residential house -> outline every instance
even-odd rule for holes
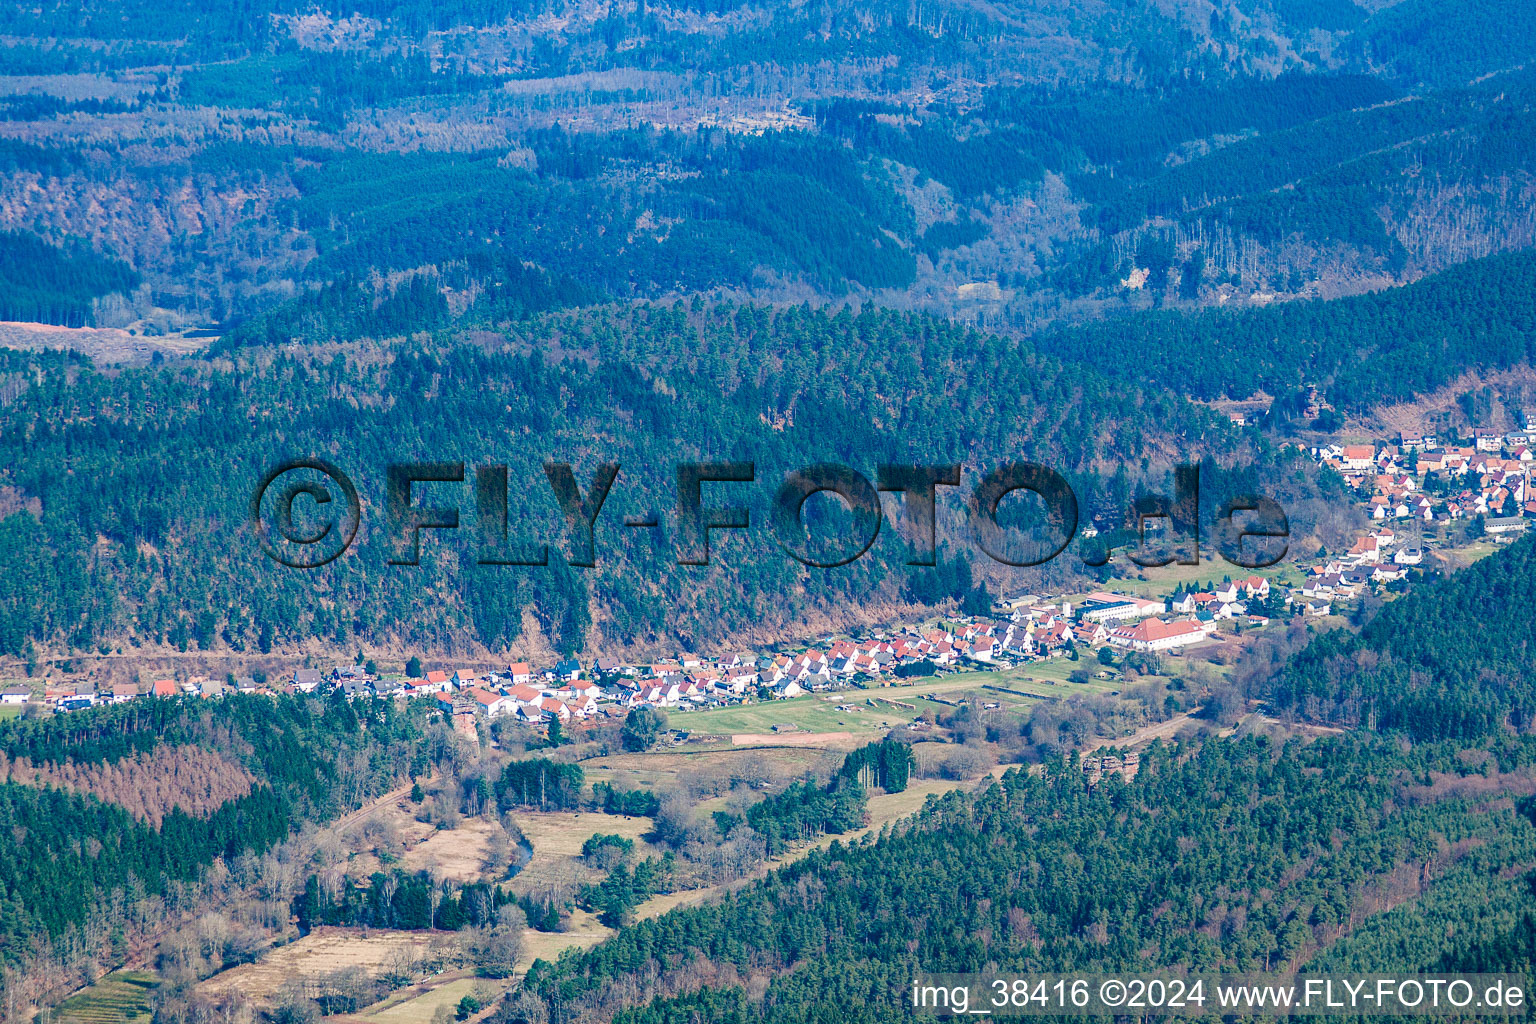
[[[539,705],[539,709],[546,719],[558,720],[563,723],[571,721],[572,712],[565,702],[554,697],[543,697]]]
[[[1340,460],[1344,469],[1352,471],[1362,471],[1371,468],[1375,455],[1375,448],[1370,445],[1347,445],[1342,448],[1340,455]]]
[[[507,691],[509,698],[518,706],[536,705],[540,700],[542,696],[539,691],[526,683],[512,685]]]
[[[806,692],[799,682],[786,678],[774,684],[771,688],[774,697],[778,699],[787,699],[800,696]]]
[[[471,687],[466,695],[473,701],[476,710],[492,718],[512,713],[517,710],[518,704],[512,698],[477,687]]]
[[[1374,536],[1368,535],[1357,540],[1347,554],[1358,564],[1377,564],[1381,559],[1382,553],[1378,542]]]
[[[604,696],[602,689],[596,682],[579,680],[567,686],[574,700],[585,698],[590,698],[595,701]]]
[[[1245,598],[1251,599],[1266,600],[1270,593],[1270,584],[1267,579],[1255,575],[1238,582]]]
[[[1102,623],[1084,621],[1073,625],[1073,638],[1075,643],[1083,645],[1096,646],[1108,641],[1108,631]]]
[[[1064,649],[1072,638],[1071,625],[1066,619],[1058,619],[1050,624],[1037,629],[1033,638],[1036,646],[1044,653],[1056,652]]]

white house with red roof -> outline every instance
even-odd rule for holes
[[[1166,651],[1201,642],[1208,638],[1210,630],[1207,625],[1195,620],[1175,620],[1167,623],[1157,619],[1146,619],[1136,625],[1117,628],[1110,632],[1109,639],[1112,644],[1135,650],[1149,652]]]
[[[1362,471],[1372,467],[1376,453],[1373,445],[1347,445],[1342,448],[1339,458],[1344,469],[1354,471]]]
[[[543,697],[538,706],[539,710],[544,714],[545,718],[558,720],[562,722],[569,722],[573,716],[571,710],[564,701],[554,697]]]
[[[477,687],[471,687],[468,691],[469,698],[474,702],[476,710],[493,718],[514,712],[519,705],[510,697]]]
[[[1251,599],[1267,599],[1270,592],[1270,584],[1268,580],[1262,577],[1255,575],[1240,581],[1240,586],[1245,597]]]
[[[526,684],[516,684],[507,689],[507,694],[514,703],[520,706],[528,706],[537,705],[543,695],[538,690]]]

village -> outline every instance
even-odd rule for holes
[[[649,706],[674,712],[793,698],[832,690],[874,687],[960,671],[1001,672],[1052,659],[1075,659],[1101,650],[1152,655],[1189,652],[1238,629],[1261,629],[1277,618],[1324,619],[1368,593],[1391,597],[1432,565],[1435,545],[1505,542],[1524,532],[1536,510],[1531,481],[1536,431],[1476,431],[1469,444],[1443,443],[1432,435],[1401,436],[1396,443],[1328,443],[1307,449],[1316,464],[1336,472],[1359,501],[1371,526],[1347,549],[1255,574],[1204,581],[1197,575],[1168,586],[1113,586],[1073,595],[1012,594],[994,601],[989,615],[954,615],[856,637],[826,637],[777,650],[710,657],[685,652],[654,662],[564,659],[546,667],[517,662],[498,670],[442,669],[411,674],[370,671],[366,663],[297,669],[283,679],[237,676],[155,680],[147,685],[119,683],[99,691],[93,683],[55,684],[43,693],[13,684],[0,691],[0,708],[32,704],[63,713],[96,705],[187,695],[214,698],[230,693],[310,692],[333,685],[349,697],[434,701],[465,735],[474,735],[474,719],[507,720],[532,726],[574,726]]]

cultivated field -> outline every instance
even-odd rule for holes
[[[845,750],[850,750],[859,744],[854,734],[847,732],[835,732],[815,733],[792,731],[778,734],[746,733],[731,734],[732,745],[747,747],[777,746],[800,747],[810,747]]]
[[[774,737],[774,726],[791,726],[802,732],[821,733],[843,732],[865,734],[865,740],[874,738],[874,734],[909,721],[916,716],[888,708],[865,708],[857,712],[838,711],[837,703],[859,704],[864,699],[859,690],[840,693],[838,703],[826,701],[816,694],[783,700],[696,711],[669,712],[671,727],[705,735],[768,734]]]
[[[396,992],[391,998],[359,1014],[367,1019],[385,1024],[431,1024],[435,1013],[444,1006],[452,1011],[463,997],[472,995],[484,1006],[507,989],[510,982],[470,977],[458,977],[431,987],[431,983]]]
[[[661,789],[688,788],[702,780],[728,785],[734,780],[783,784],[811,773],[824,778],[840,766],[844,756],[843,751],[809,747],[740,748],[729,746],[697,747],[691,744],[684,748],[663,749],[646,753],[619,753],[582,762],[589,785],[604,782],[624,788]]]
[[[270,1000],[288,983],[308,977],[316,977],[342,968],[359,967],[371,974],[379,973],[402,949],[418,956],[424,953],[434,938],[434,933],[372,929],[351,929],[324,927],[285,945],[274,948],[257,963],[241,965],[222,972],[200,983],[198,989],[207,993],[240,992],[258,1002]]]
[[[967,671],[913,679],[897,679],[862,690],[846,690],[782,700],[698,711],[669,712],[671,725],[701,737],[730,736],[736,745],[787,746],[817,746],[844,749],[874,740],[888,730],[913,721],[926,712],[937,716],[953,712],[961,696],[979,703],[997,702],[1003,709],[1024,713],[1038,699],[1060,699],[1075,693],[1117,693],[1121,684],[1113,672],[1108,679],[1095,677],[1084,683],[1070,683],[1067,676],[1078,668],[1097,674],[1103,667],[1089,655],[1079,660],[1055,659],[1005,671]],[[893,701],[913,706],[897,707]]]
[[[146,1024],[153,1016],[149,1002],[151,993],[158,983],[154,975],[147,972],[122,971],[109,975],[61,1003],[52,1013],[53,1024]]]

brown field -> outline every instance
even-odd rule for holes
[[[410,819],[408,827],[430,833],[417,839],[400,860],[401,867],[408,871],[432,870],[440,877],[463,882],[482,880],[492,837],[501,831],[501,825],[487,819],[466,817],[457,829],[440,830]]]
[[[370,822],[381,821],[388,824],[399,844],[394,850],[400,857],[398,866],[406,871],[434,871],[438,877],[458,882],[495,881],[485,870],[491,841],[502,829],[494,820],[465,816],[457,828],[441,831],[431,824],[415,820],[417,806],[408,799],[409,787],[402,787],[362,811],[353,813],[340,829],[359,849],[348,865],[348,873],[354,877],[367,875],[383,868],[375,850],[368,849],[363,834]]]
[[[583,843],[596,833],[621,835],[636,842],[635,856],[641,859],[648,855],[660,856],[661,852],[651,847],[642,837],[652,827],[650,818],[631,818],[594,812],[516,812],[515,821],[532,847],[532,857],[510,884],[515,891],[525,891],[544,884],[598,881],[602,874],[584,864],[580,854]]]
[[[241,965],[219,973],[199,984],[198,989],[206,993],[239,992],[258,1002],[269,1000],[291,981],[320,975],[346,967],[358,967],[375,974],[388,963],[392,954],[403,948],[413,949],[418,954],[424,951],[433,937],[432,933],[420,932],[322,927],[293,942],[274,948],[257,963]]]
[[[155,351],[171,355],[186,355],[200,351],[212,342],[213,338],[185,338],[178,334],[158,336],[132,335],[126,330],[115,328],[71,328],[39,323],[6,321],[0,323],[0,347],[28,350],[51,349],[72,349],[90,356],[98,362],[123,363],[148,362]]]
[[[643,788],[653,788],[659,785],[679,785],[704,779],[717,779],[727,782],[746,760],[758,760],[770,773],[787,780],[803,776],[808,770],[822,776],[841,764],[842,754],[811,747],[778,748],[771,751],[749,748],[724,747],[710,750],[681,750],[615,754],[582,762],[589,783],[605,782]]]
[[[361,1012],[357,1017],[380,1024],[429,1024],[440,1007],[454,1008],[465,995],[475,994],[485,1008],[470,1024],[489,1015],[494,1000],[518,984],[518,978],[492,979],[474,977],[461,970],[430,979],[392,994],[389,998]],[[591,947],[614,933],[598,923],[592,914],[576,909],[570,918],[568,931],[560,933],[544,933],[529,929],[524,933],[523,948],[517,964],[518,976],[524,975],[535,959],[554,961],[567,949]]]

